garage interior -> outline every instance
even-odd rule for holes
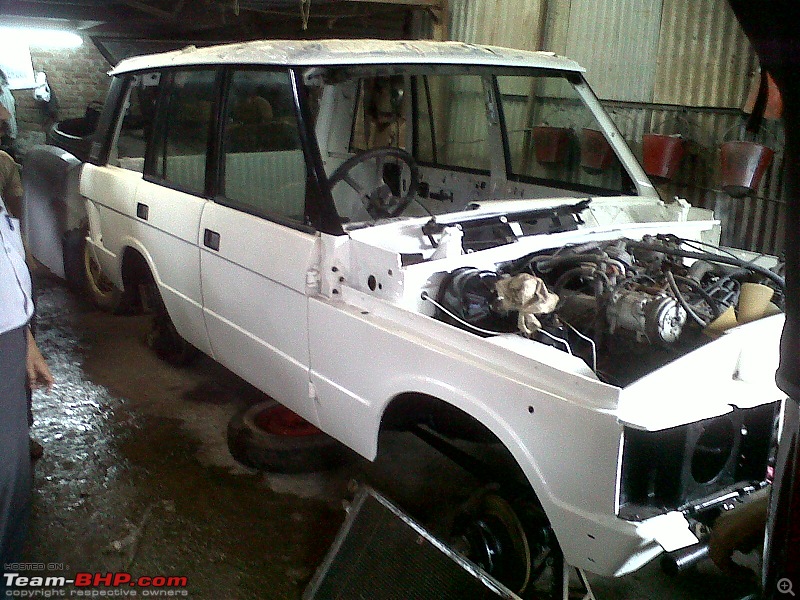
[[[36,102],[30,92],[18,91],[19,151],[44,142],[54,121],[81,117],[104,99],[108,82],[105,73],[124,57],[185,47],[262,38],[303,39],[371,37],[379,39],[444,39],[533,50],[546,50],[574,59],[587,69],[587,79],[639,160],[644,161],[646,135],[681,137],[680,161],[667,172],[665,164],[656,164],[650,169],[663,198],[682,197],[699,207],[712,209],[722,223],[722,244],[778,256],[782,252],[786,211],[782,196],[784,136],[779,93],[765,73],[761,98],[762,76],[757,57],[728,4],[722,0],[663,0],[645,5],[637,0],[604,4],[602,12],[589,1],[541,0],[532,4],[516,0],[483,3],[424,0],[343,0],[322,2],[264,1],[143,2],[135,0],[123,2],[41,0],[6,3],[0,7],[1,23],[21,27],[44,26],[78,33],[85,42],[78,47],[54,49],[29,44],[34,71],[45,73],[55,100],[48,105]],[[723,164],[723,144],[743,140],[770,149],[770,158],[753,191],[731,197]]]
[[[300,598],[333,542],[358,486],[368,484],[411,511],[429,514],[470,487],[470,476],[408,433],[393,433],[375,464],[355,457],[342,467],[325,472],[295,475],[267,474],[241,465],[231,457],[226,438],[229,419],[244,407],[265,400],[262,394],[205,356],[183,369],[161,362],[148,346],[149,316],[103,313],[40,267],[33,266],[37,303],[37,338],[57,381],[51,394],[35,393],[32,435],[45,449],[36,464],[28,562],[53,565],[52,571],[123,572],[188,576],[188,598],[233,600]],[[250,39],[428,38],[551,51],[573,58],[587,68],[587,79],[638,158],[644,162],[647,135],[680,136],[683,157],[671,172],[655,180],[663,198],[681,197],[698,207],[713,209],[722,226],[722,243],[756,252],[782,254],[787,212],[782,190],[784,134],[776,88],[760,71],[758,60],[726,0],[609,0],[600,4],[587,0],[499,0],[487,3],[464,0],[204,0],[199,2],[140,0],[32,0],[0,3],[0,28],[65,30],[81,37],[80,46],[56,49],[32,37],[26,40],[34,72],[45,72],[53,96],[49,104],[35,99],[30,88],[14,89],[18,120],[17,160],[23,163],[27,149],[46,142],[55,123],[87,117],[103,101],[108,83],[106,72],[122,58],[144,53]],[[596,599],[739,599],[756,589],[757,552],[736,557],[751,570],[733,579],[707,561],[674,578],[663,573],[657,562],[620,580],[591,578]],[[729,141],[748,141],[771,149],[771,161],[753,190],[732,195],[722,168],[722,147]],[[418,466],[413,477],[407,464],[409,447]]]

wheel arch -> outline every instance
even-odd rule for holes
[[[408,429],[418,425],[426,426],[418,437],[476,476],[478,483],[466,501],[457,496],[455,515],[449,523],[452,542],[459,543],[463,552],[468,546],[470,558],[487,569],[499,565],[498,571],[491,573],[522,596],[533,597],[521,591],[528,586],[532,570],[531,554],[528,549],[532,539],[541,540],[541,532],[546,530],[547,539],[555,542],[556,565],[561,565],[563,560],[559,537],[552,527],[545,527],[545,519],[551,523],[554,512],[547,500],[543,481],[530,477],[523,468],[519,454],[525,450],[509,440],[500,418],[494,421],[479,418],[450,402],[436,396],[417,392],[406,392],[394,396],[384,409],[381,419],[378,444],[384,432],[396,429]],[[492,547],[498,554],[489,553],[489,565],[473,554],[476,531],[486,532],[488,525],[479,509],[484,500],[493,497],[504,504],[513,515],[521,533],[527,558],[528,572],[523,576],[515,570],[508,570],[510,564],[501,547]],[[481,457],[476,468],[471,468],[472,453],[468,446],[466,458],[458,445],[453,449],[440,447],[436,436],[430,435],[429,430],[445,437],[492,445],[488,451],[475,453]],[[559,588],[553,592],[560,598],[562,593]]]
[[[529,487],[540,505],[548,513],[547,506],[552,503],[542,478],[538,476],[538,468],[529,452],[503,423],[501,419],[483,415],[479,418],[469,413],[454,403],[436,395],[420,392],[404,392],[396,395],[387,403],[381,415],[376,442],[376,449],[380,444],[382,434],[387,431],[409,429],[416,425],[423,425],[438,434],[447,438],[489,444],[498,444],[503,450],[496,455],[504,464],[498,465],[498,472],[515,476]]]
[[[460,408],[435,396],[419,392],[405,392],[397,395],[387,404],[381,417],[380,430],[393,429],[405,429],[415,425],[427,425],[432,429],[449,437],[473,441],[500,442],[499,438],[485,425],[477,419]]]
[[[141,302],[140,285],[148,283],[151,281],[158,281],[156,268],[148,252],[137,243],[125,243],[123,247],[119,263],[120,273],[120,278],[122,282],[125,293],[138,302]]]

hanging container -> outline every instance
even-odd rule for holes
[[[546,126],[535,126],[533,129],[533,137],[536,160],[541,164],[546,165],[551,165],[563,163],[567,155],[571,130],[569,128]]]
[[[677,171],[685,151],[685,144],[683,138],[679,135],[651,134],[643,135],[643,166],[646,173],[651,177],[662,182],[670,180]]]
[[[720,148],[721,162],[721,187],[729,195],[736,198],[741,198],[752,194],[756,191],[764,173],[771,163],[775,152],[771,149],[758,143],[746,141],[730,141],[722,144]]]
[[[614,154],[613,149],[606,139],[603,133],[597,130],[583,128],[581,134],[581,166],[590,173],[597,174],[609,168],[613,164]]]

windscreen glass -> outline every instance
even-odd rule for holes
[[[556,186],[586,190],[599,194],[615,194],[628,193],[631,187],[629,178],[593,113],[578,93],[574,85],[566,77],[532,76],[512,76],[500,75],[497,80],[506,125],[512,177],[550,182]]]
[[[425,64],[421,65],[365,65],[312,69],[305,73],[307,106],[318,137],[336,209],[343,224],[369,223],[384,218],[431,216],[459,212],[496,199],[509,202],[594,196],[636,195],[636,188],[609,140],[617,133],[604,132],[592,106],[599,107],[579,74],[546,69]]]

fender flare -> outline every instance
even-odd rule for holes
[[[115,271],[112,276],[116,279],[115,283],[123,290],[124,286],[125,275],[124,270],[126,253],[133,251],[139,254],[144,261],[156,285],[160,287],[162,284],[155,264],[150,253],[144,245],[136,238],[132,236],[125,236],[121,241],[120,250],[115,262]]]
[[[377,455],[380,434],[383,429],[384,417],[392,405],[402,397],[411,394],[422,395],[436,401],[459,410],[472,417],[494,436],[505,448],[525,476],[528,483],[547,514],[551,514],[549,508],[558,503],[544,484],[545,479],[534,456],[518,437],[504,418],[485,404],[446,383],[428,378],[412,378],[415,384],[407,386],[405,391],[397,391],[390,395],[376,410],[375,435],[372,441],[372,458]]]

